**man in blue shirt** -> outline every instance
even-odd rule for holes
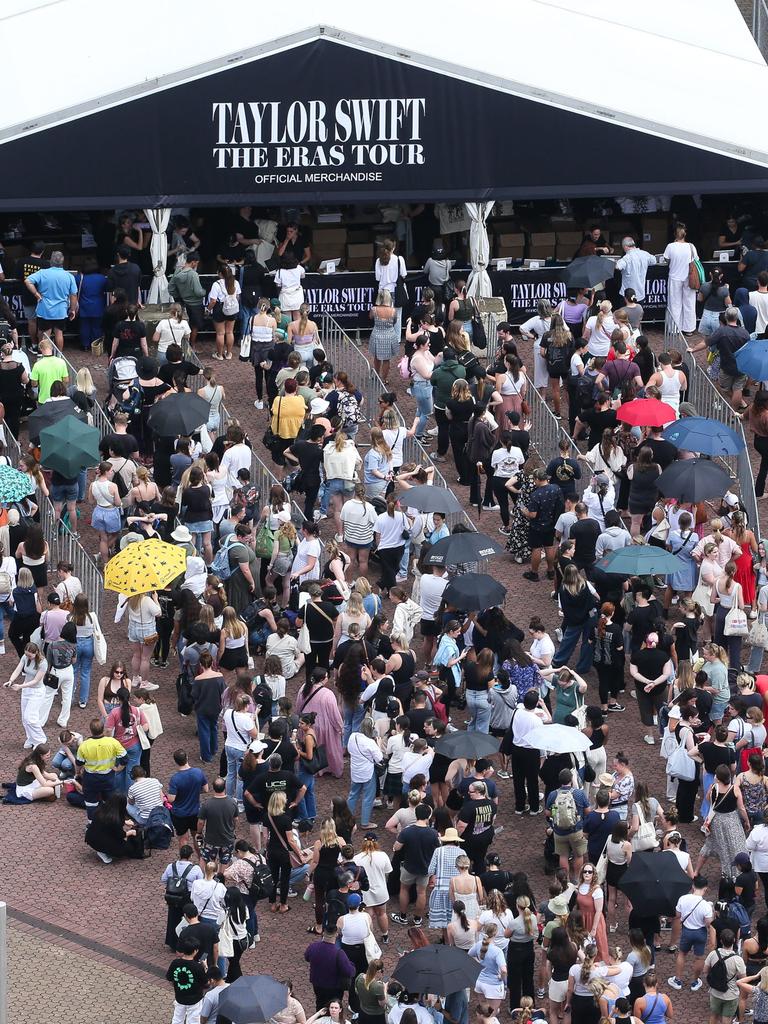
[[[584,816],[590,811],[588,799],[581,788],[574,788],[571,769],[562,769],[559,775],[560,786],[549,795],[546,805],[546,813],[553,830],[555,850],[559,857],[561,867],[564,871],[569,872],[569,855],[573,854],[573,872],[571,877],[579,878],[587,845],[583,829]]]
[[[207,778],[201,769],[189,765],[186,753],[183,749],[178,749],[173,753],[173,758],[179,770],[170,777],[167,796],[172,806],[171,816],[177,836],[181,842],[188,832],[191,833],[196,846],[195,835],[200,809],[200,794],[208,791]]]
[[[59,350],[63,350],[63,330],[67,320],[74,320],[77,310],[77,287],[73,274],[64,269],[64,255],[60,250],[51,253],[50,267],[40,269],[26,278],[25,285],[37,301],[36,312],[38,331],[43,332],[52,332],[53,339]]]

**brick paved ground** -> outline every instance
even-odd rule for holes
[[[46,805],[28,807],[0,807],[4,854],[2,896],[12,911],[23,915],[23,924],[13,920],[10,949],[12,1024],[44,1020],[77,1020],[78,1024],[125,1021],[153,1024],[170,1020],[171,994],[159,977],[170,959],[163,942],[165,911],[159,877],[169,857],[157,851],[149,861],[103,865],[83,843],[84,816],[65,805]],[[243,957],[244,970],[292,978],[307,1008],[313,1005],[302,955],[312,908],[301,900],[291,900],[291,915],[278,921],[270,914],[260,915],[262,943]],[[511,812],[511,782],[501,781],[500,823],[506,828],[495,844],[505,867],[527,870],[539,899],[547,893],[542,868],[543,819],[516,818]],[[157,697],[165,728],[152,753],[153,773],[166,782],[172,770],[171,751],[185,744],[194,763],[199,763],[192,721],[176,715],[173,684],[176,672],[170,667],[152,677],[162,685]],[[621,748],[629,754],[636,777],[648,780],[656,797],[664,797],[664,776],[657,749],[642,744],[635,702],[627,699],[627,713],[610,717],[609,753]],[[521,578],[522,568],[505,556],[494,561],[493,572],[508,588],[506,611],[523,628],[532,614],[540,614],[553,629],[557,619],[547,583],[531,584]],[[235,361],[215,364],[217,377],[226,386],[229,411],[242,418],[254,440],[263,434],[266,414],[254,411],[250,371]],[[0,719],[0,779],[12,779],[22,754],[23,733],[20,726],[17,695],[3,689]],[[109,660],[126,654],[125,625],[110,624],[114,601],[108,594],[102,619],[109,642]],[[704,995],[672,994],[678,1019],[692,1020],[706,1011]],[[323,779],[317,784],[321,812],[344,784]],[[398,947],[404,947],[404,930],[392,925],[392,941],[386,953],[387,970],[391,970]],[[85,733],[95,704],[85,710],[73,709],[72,726]],[[672,971],[672,956],[660,953],[658,974],[665,980]],[[694,826],[684,828],[694,856],[702,838]],[[0,672],[6,679],[16,664],[11,652],[0,659]],[[485,514],[481,527],[495,534],[498,516]],[[84,527],[85,544],[95,551],[93,534]],[[413,413],[408,398],[400,395],[406,417]],[[103,370],[93,372],[98,386],[104,387]],[[288,693],[295,695],[301,680],[290,681]],[[202,345],[201,356],[210,355],[210,344]],[[375,820],[383,824],[384,812],[376,811]],[[71,358],[79,363],[85,360],[73,351]],[[55,742],[55,730],[49,727],[49,738]],[[456,488],[466,502],[466,491]],[[94,696],[98,674],[94,672]],[[66,938],[56,936],[63,928]]]

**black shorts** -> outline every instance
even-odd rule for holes
[[[234,322],[239,318],[239,313],[228,315],[223,314],[220,305],[217,303],[213,310],[212,317],[214,323],[219,323]]]
[[[171,813],[172,822],[174,826],[177,835],[181,836],[189,832],[195,835],[197,824],[197,815],[181,816],[175,815]]]
[[[204,308],[202,304],[198,305],[187,305],[186,307],[187,318],[191,328],[196,328],[198,331],[204,328]]]
[[[422,637],[435,637],[439,635],[440,629],[440,625],[437,620],[426,620],[422,619],[420,626],[420,632]]]
[[[553,546],[555,542],[555,533],[554,526],[538,529],[534,529],[532,526],[529,530],[529,547],[534,550]]]
[[[54,330],[58,329],[62,331],[66,329],[68,322],[67,318],[54,320],[37,317],[37,323],[38,327],[41,331]]]

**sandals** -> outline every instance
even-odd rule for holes
[[[317,936],[322,935],[322,931],[318,932],[315,926],[311,926],[306,929],[307,934],[312,934]]]

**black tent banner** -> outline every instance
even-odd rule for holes
[[[765,190],[768,169],[379,55],[323,39],[191,79],[133,99],[104,97],[104,108],[3,144],[0,209],[98,208],[108,206],[157,206],[255,203],[259,205],[324,202],[485,199]]]

